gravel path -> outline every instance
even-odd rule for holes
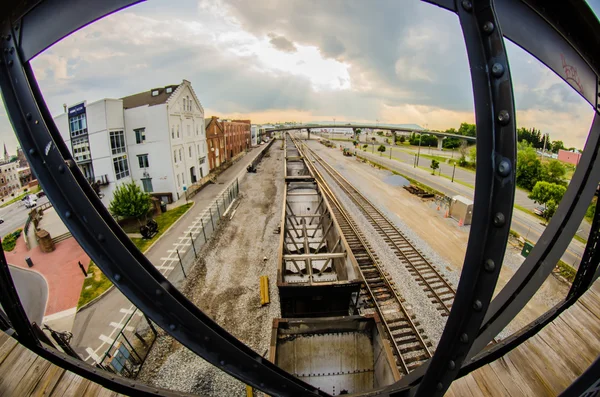
[[[280,305],[276,282],[279,235],[273,233],[280,223],[284,184],[281,171],[283,154],[277,147],[272,147],[261,163],[256,174],[249,174],[242,183],[239,204],[232,220],[225,220],[209,242],[203,248],[199,259],[190,275],[184,288],[185,295],[202,310],[234,336],[262,355],[269,350],[272,323],[273,319],[280,317]],[[168,336],[162,334],[157,341],[138,379],[148,382],[153,385],[177,391],[213,396],[245,396],[245,385],[206,362]],[[271,304],[260,307],[259,278],[262,274],[269,276]]]

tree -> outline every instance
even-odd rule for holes
[[[109,211],[116,216],[127,218],[135,218],[141,223],[146,220],[146,217],[150,210],[152,205],[150,196],[146,193],[142,191],[140,187],[134,182],[130,182],[118,186],[114,193],[113,199],[109,206]]]
[[[403,135],[401,135],[398,140],[400,143],[404,143],[406,140],[405,136]]]
[[[356,140],[352,140],[354,141],[352,142],[355,147],[360,143]]]
[[[476,149],[476,145],[474,145],[470,148],[469,153],[469,155],[470,159],[474,166],[475,164],[476,166],[476,155],[477,151]]]
[[[439,161],[432,159],[431,161],[430,168],[432,168],[432,175],[436,174],[435,173],[435,170],[439,168]]]
[[[538,181],[535,185],[532,191],[528,196],[531,199],[540,204],[544,205],[546,209],[545,214],[546,219],[550,219],[554,213],[559,202],[560,202],[566,191],[566,187],[556,184],[543,181]]]
[[[535,150],[530,144],[519,144],[519,149],[517,155],[516,178],[517,185],[531,191],[538,181],[540,181],[542,172],[542,166]]]
[[[364,144],[362,147],[365,152],[368,147],[368,144]]]
[[[449,138],[444,139],[442,145],[443,148],[450,149],[458,148],[460,146],[461,142],[462,141],[458,138],[453,138],[449,137]]]
[[[354,130],[355,135],[355,139],[358,140],[360,140],[359,137],[361,133],[362,132],[360,128],[358,128]]]
[[[562,185],[566,185],[566,182],[564,181],[564,177],[566,174],[566,167],[560,161],[556,160],[551,160],[548,162],[543,164],[542,167],[541,180],[551,183]]]
[[[386,150],[386,149],[385,145],[380,145],[377,150],[378,150],[379,153],[380,151],[380,157]]]
[[[561,149],[565,150],[564,146],[563,141],[553,141],[551,147],[551,151],[554,153],[559,153],[557,152]]]
[[[459,135],[475,137],[476,135],[476,128],[475,124],[471,124],[462,122],[457,132]]]

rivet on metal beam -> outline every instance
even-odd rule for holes
[[[464,333],[460,336],[460,342],[463,343],[467,343],[469,340],[468,334]]]
[[[456,367],[456,365],[455,361],[451,360],[448,363],[448,367],[451,371],[452,370]]]
[[[121,275],[119,274],[115,274],[114,277],[115,281],[120,281],[121,277]]]
[[[484,269],[489,272],[493,272],[495,269],[495,262],[491,259],[489,259],[485,261],[484,265]]]
[[[443,390],[443,383],[439,382],[438,382],[436,386],[436,389],[440,391]]]
[[[58,170],[60,173],[64,173],[65,171],[65,166],[62,164],[58,166]]]
[[[105,240],[105,236],[102,234],[98,234],[98,236],[97,237],[100,242],[106,241]]]
[[[496,227],[502,227],[505,223],[505,218],[504,214],[500,213],[496,213],[494,217],[493,222]]]
[[[31,113],[27,113],[26,115],[26,119],[29,120],[33,119],[32,118],[32,117]],[[33,150],[32,148],[30,151]]]
[[[176,329],[176,325],[174,324],[170,324],[169,327],[170,330],[173,331]]]
[[[7,41],[10,41],[12,37],[9,33],[5,38],[6,38]]]
[[[157,296],[161,296],[162,294],[162,290],[158,289],[157,290],[156,288],[155,293]]]
[[[69,218],[73,215],[72,214],[71,212],[67,210],[65,213],[65,217],[68,218]]]
[[[499,123],[503,125],[507,125],[510,120],[510,116],[507,110],[501,110],[499,113],[497,118]]]
[[[509,161],[505,160],[503,160],[499,163],[498,168],[498,172],[501,176],[505,177],[509,175],[511,170],[511,166]]]
[[[502,64],[498,63],[494,63],[492,66],[492,75],[497,78],[501,77],[504,73],[504,68]]]
[[[9,53],[12,54],[14,53],[14,47],[12,47],[9,49]]]
[[[488,21],[483,24],[483,29],[487,34],[491,34],[494,30],[494,25],[492,22]]]
[[[12,59],[8,61],[8,65],[11,66],[13,66],[13,62],[14,63]]]
[[[472,11],[472,2],[469,0],[463,0],[461,4],[464,9],[469,12]]]
[[[481,311],[483,306],[481,301],[479,300],[475,300],[473,304],[473,309],[478,312]]]
[[[29,154],[31,155],[35,155],[36,151],[34,148],[30,148],[32,149],[29,149]]]

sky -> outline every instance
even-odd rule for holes
[[[306,122],[327,120],[411,124],[433,129],[458,128],[461,122],[474,122],[472,88],[464,42],[456,15],[432,5],[414,0],[199,0],[166,1],[151,0],[118,12],[82,29],[46,50],[31,62],[51,114],[63,112],[63,104],[71,105],[86,100],[90,102],[103,98],[117,98],[189,79],[208,116],[248,118],[257,123],[284,121]],[[550,134],[552,140],[563,140],[566,146],[583,147],[593,114],[590,106],[564,82],[542,64],[512,43],[506,42],[515,93],[518,127],[536,128]],[[12,154],[17,142],[3,107],[0,111],[0,136]],[[592,0],[589,4],[598,16],[600,0]]]

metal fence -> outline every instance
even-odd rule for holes
[[[110,346],[103,355],[100,362],[96,364],[99,368],[130,378],[135,378],[137,375],[156,338],[157,332],[155,327],[151,321],[140,311],[135,309],[127,319]]]
[[[224,189],[221,193],[197,219],[190,227],[188,236],[182,238],[176,250],[177,257],[177,261],[185,277],[187,277],[185,270],[190,268],[199,256],[200,249],[206,244],[218,227],[223,218],[230,215],[231,211],[231,207],[233,203],[239,195],[239,183],[237,177],[231,184]]]
[[[135,378],[156,338],[157,332],[152,322],[140,311],[134,308],[131,314],[122,325],[120,330],[110,345],[97,364],[98,367],[129,378]],[[174,260],[181,268],[183,275],[187,278],[186,270],[191,269],[199,255],[200,250],[209,240],[225,217],[230,215],[232,211],[232,205],[239,194],[239,183],[237,177],[231,184],[226,187],[198,218],[190,226],[188,235],[180,239]]]

